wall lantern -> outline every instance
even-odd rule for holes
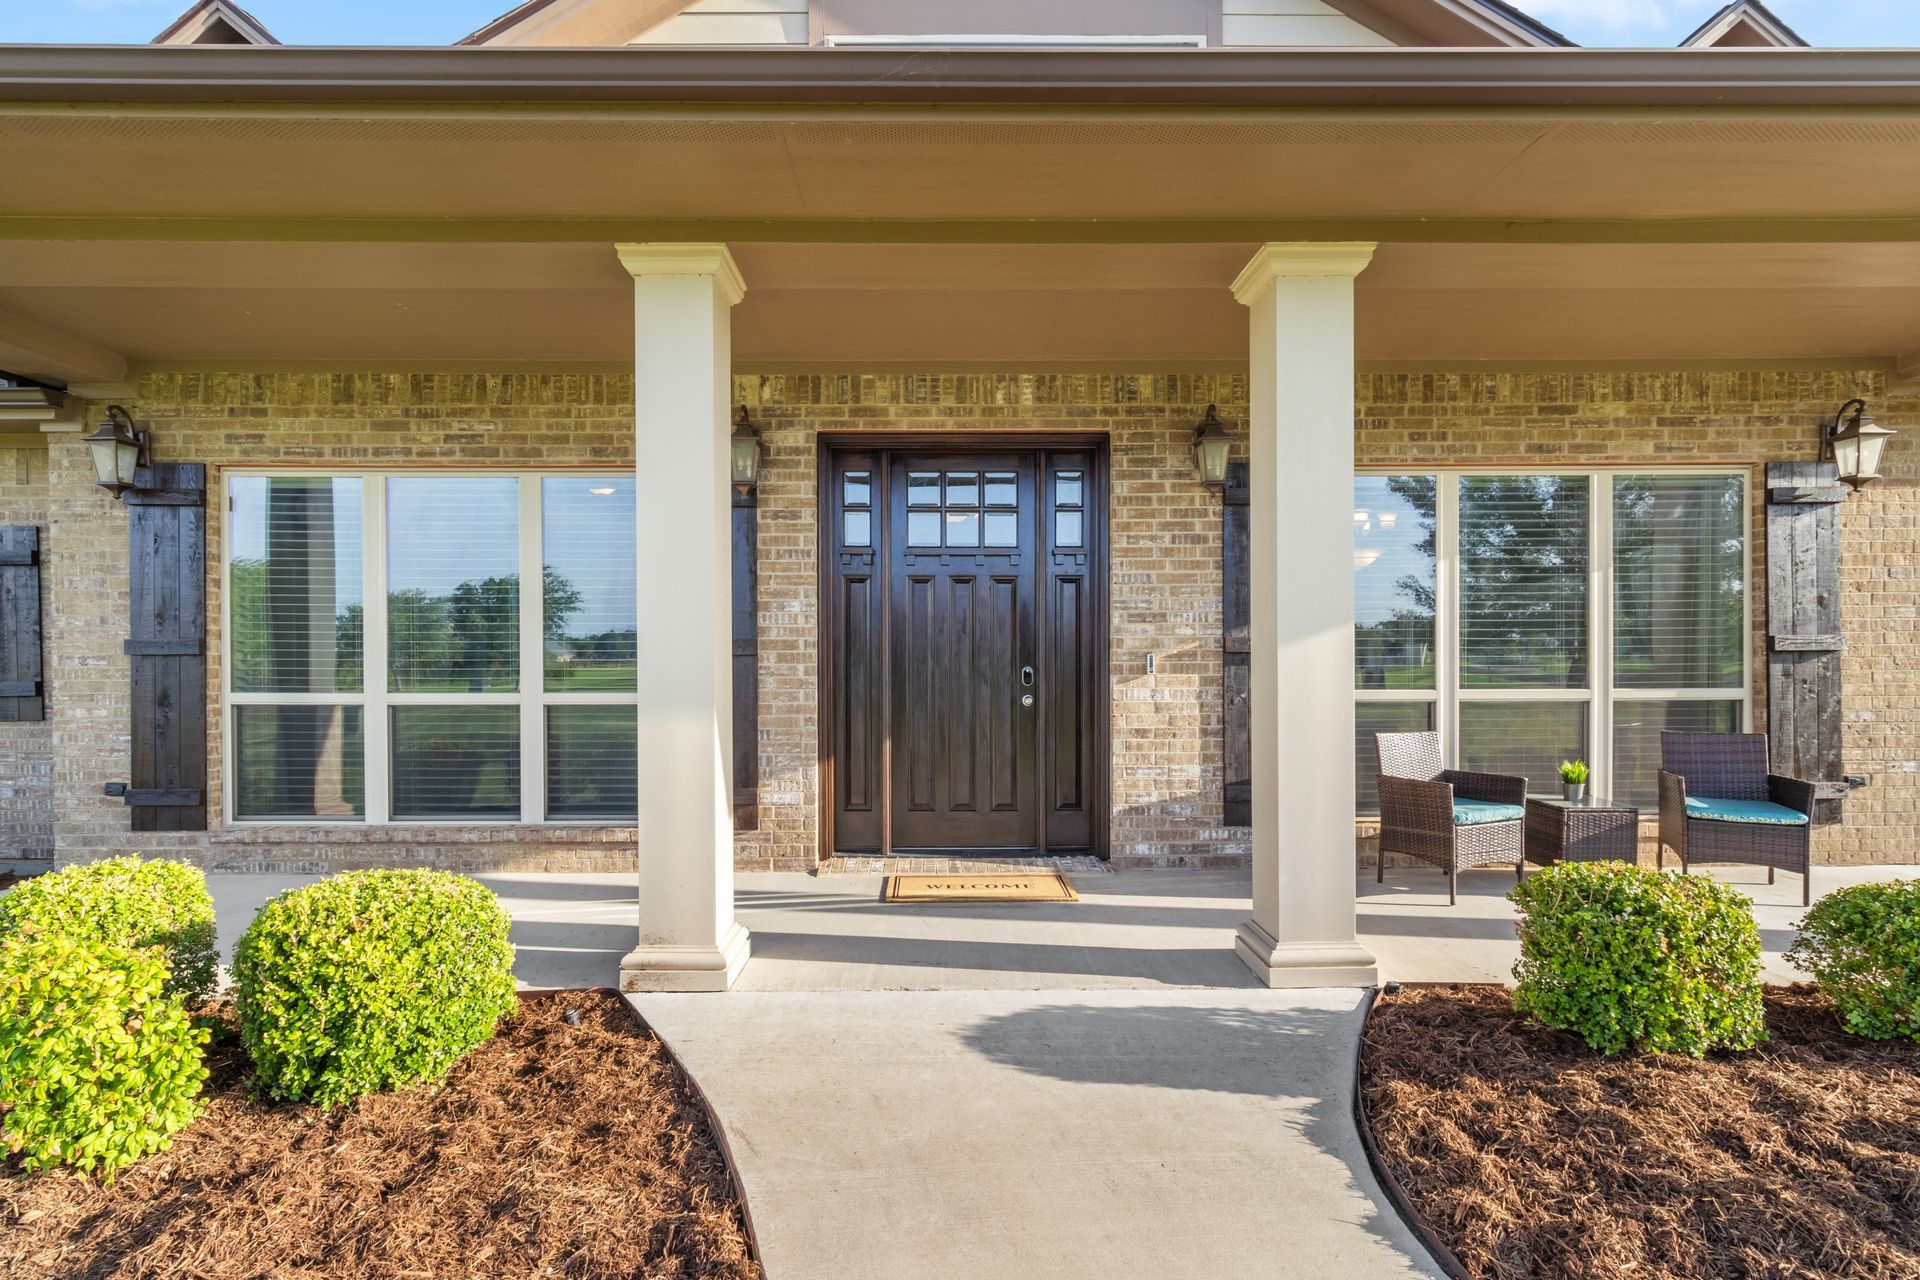
[[[743,404],[739,409],[731,441],[731,476],[734,487],[744,496],[756,489],[765,450],[758,432],[750,419],[747,407]]]
[[[1202,485],[1211,491],[1222,492],[1226,485],[1231,446],[1231,440],[1217,413],[1217,406],[1209,404],[1204,421],[1196,428],[1193,444],[1194,461]]]
[[[1822,460],[1836,463],[1839,476],[1856,491],[1879,477],[1878,467],[1888,440],[1897,433],[1875,423],[1864,400],[1856,398],[1844,404],[1823,432]]]
[[[84,439],[90,450],[95,468],[97,484],[118,499],[128,490],[135,487],[138,469],[146,464],[149,433],[136,428],[128,411],[123,406],[113,405],[107,409],[106,419],[98,430]]]

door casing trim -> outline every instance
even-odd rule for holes
[[[1094,683],[1098,707],[1093,717],[1092,824],[1094,855],[1104,861],[1111,857],[1112,708],[1111,663],[1111,551],[1110,432],[1103,430],[1070,431],[964,430],[950,431],[822,431],[816,436],[816,586],[815,609],[816,661],[816,866],[835,856],[835,797],[837,793],[832,637],[823,609],[832,592],[832,533],[826,518],[834,509],[832,454],[840,450],[892,453],[937,450],[979,453],[1027,453],[1051,449],[1091,451],[1093,458],[1092,493],[1098,503],[1096,569],[1089,577],[1095,588]],[[891,784],[890,743],[882,742],[881,778],[887,780],[880,857],[891,857]],[[1043,767],[1038,828],[1042,843],[1035,853],[1046,856],[1045,772]],[[882,677],[891,688],[890,670]],[[891,590],[889,574],[882,590]]]

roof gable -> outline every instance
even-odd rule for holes
[[[1807,47],[1807,42],[1776,16],[1759,0],[1735,0],[1724,7],[1680,45],[1685,48],[1726,48]]]
[[[229,0],[199,0],[150,42],[156,45],[276,45],[280,43],[253,15]]]

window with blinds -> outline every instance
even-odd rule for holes
[[[1526,777],[1534,793],[1553,793],[1560,761],[1582,757],[1593,767],[1592,793],[1646,806],[1654,803],[1661,730],[1736,732],[1750,719],[1749,506],[1746,474],[1678,469],[1658,473],[1618,470],[1358,476],[1355,487],[1356,759],[1359,812],[1377,814],[1373,733],[1434,729],[1450,766]]]
[[[637,635],[634,480],[628,474],[232,474],[228,479],[225,695],[232,821],[511,822],[631,823],[636,820]]]

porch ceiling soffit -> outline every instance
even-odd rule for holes
[[[317,245],[15,242],[0,258],[0,307],[139,360],[513,362],[620,361],[631,339],[630,280],[606,245]],[[1359,341],[1362,358],[1380,362],[1645,360],[1888,359],[1913,349],[1920,306],[1920,243],[1860,245],[1587,246],[1381,245],[1375,264],[1359,278]],[[1253,243],[1156,246],[737,245],[734,252],[753,291],[735,313],[736,356],[743,362],[852,366],[911,363],[1236,362],[1244,359],[1245,317],[1225,287],[1257,246]]]
[[[25,233],[289,239],[847,239],[1256,240],[1325,233],[1333,239],[1457,239],[1800,238],[1788,231],[1739,224],[1912,219],[1920,207],[1920,112],[1747,114],[1676,112],[1442,115],[1395,112],[1342,117],[1181,112],[1159,117],[1108,115],[757,119],[722,112],[703,119],[546,112],[513,118],[468,109],[437,117],[345,112],[319,117],[264,110],[249,115],[0,106],[0,172],[27,176],[0,188],[0,220],[43,218]]]

